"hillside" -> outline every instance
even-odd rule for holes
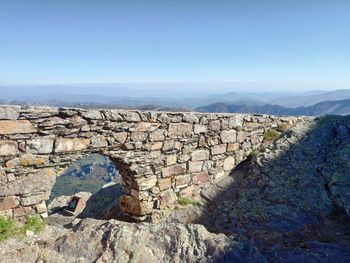
[[[232,104],[221,102],[199,107],[195,110],[202,112],[219,112],[242,113],[263,114],[282,115],[305,116],[335,115],[346,115],[350,114],[350,98],[345,100],[327,101],[318,103],[308,107],[288,108],[277,105],[268,104],[260,106],[261,105],[250,105]]]

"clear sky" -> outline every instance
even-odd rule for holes
[[[350,0],[152,0],[0,0],[0,84],[106,83],[135,82],[199,82],[204,83],[217,82],[254,83],[250,86],[272,83],[277,87],[320,88],[326,89],[341,88],[350,88]]]

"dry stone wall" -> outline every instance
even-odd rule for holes
[[[70,164],[91,153],[100,153],[108,157],[116,164],[121,176],[123,194],[120,199],[121,210],[128,214],[141,217],[173,205],[179,196],[190,197],[208,182],[226,175],[256,147],[262,142],[265,131],[285,123],[293,124],[303,119],[302,117],[281,117],[262,115],[214,114],[198,113],[126,111],[122,110],[87,110],[83,109],[6,106],[0,106],[0,215],[19,217],[37,212],[43,216],[47,215],[46,201],[57,176],[61,174]]]

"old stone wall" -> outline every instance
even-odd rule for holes
[[[45,216],[47,211],[45,203],[57,176],[75,161],[91,153],[100,153],[108,157],[116,164],[121,176],[123,192],[120,202],[123,212],[136,216],[143,216],[170,206],[175,203],[179,196],[191,196],[208,182],[222,176],[226,176],[237,164],[248,156],[250,152],[262,142],[264,133],[271,128],[275,128],[284,123],[292,124],[303,119],[302,117],[281,117],[262,115],[216,114],[196,113],[127,111],[123,110],[91,110],[67,108],[57,109],[58,108],[0,106],[0,215],[4,215],[17,217],[35,213]]]

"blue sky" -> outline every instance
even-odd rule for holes
[[[0,0],[0,84],[103,83],[192,82],[209,83],[230,82],[249,87],[264,87],[308,89],[350,88],[350,0],[243,0],[239,1],[199,0],[123,0],[29,0]]]

